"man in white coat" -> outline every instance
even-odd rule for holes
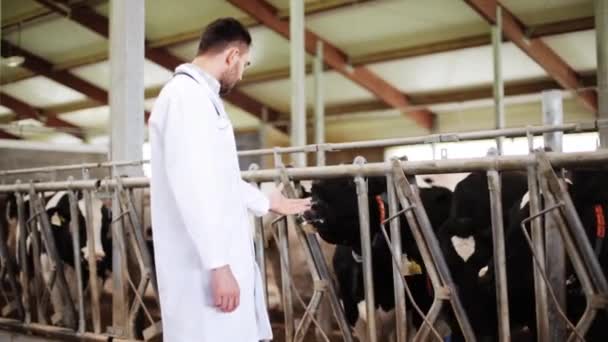
[[[310,199],[287,199],[278,190],[268,197],[241,179],[233,129],[219,95],[226,94],[241,79],[244,69],[249,63],[249,50],[251,38],[247,30],[237,20],[226,18],[211,23],[204,31],[200,41],[198,55],[192,62],[178,66],[174,76],[163,88],[156,102],[149,123],[152,158],[151,200],[153,235],[161,307],[164,342],[252,342],[272,338],[259,269],[256,264],[248,210],[258,216],[266,214],[269,210],[282,214],[293,214],[305,211],[310,207]]]

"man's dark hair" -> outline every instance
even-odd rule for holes
[[[245,44],[248,48],[251,43],[251,37],[246,27],[242,25],[239,21],[233,18],[220,18],[209,24],[204,30],[199,43],[198,52],[199,55],[209,52],[219,52],[224,50],[228,45],[236,43]]]

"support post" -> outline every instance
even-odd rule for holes
[[[373,277],[370,222],[367,186],[365,179],[361,176],[356,176],[354,180],[356,185],[356,189],[358,201],[358,205],[360,226],[361,248],[363,260],[363,275],[366,305],[368,336],[369,342],[377,342],[376,326],[375,303],[375,299]],[[361,157],[357,157],[354,163],[360,166],[364,164],[365,160]]]
[[[319,39],[316,46],[316,56],[314,61],[315,105],[315,144],[321,145],[325,143],[325,117],[324,98],[323,75],[323,68],[324,64],[323,59],[323,42]],[[324,166],[326,162],[325,154],[325,150],[322,149],[316,153],[317,160],[317,166]]]
[[[530,223],[531,233],[535,251],[539,258],[539,265],[533,261],[536,310],[537,336],[537,341],[545,341],[549,340],[548,303],[547,288],[543,278],[541,272],[545,272],[546,267],[545,250],[545,240],[542,219],[538,215],[540,211],[540,194],[537,173],[537,165],[529,165],[527,169],[529,200],[529,208],[530,216],[535,217]],[[528,135],[529,152],[532,156],[534,152],[533,139],[533,135]]]
[[[291,62],[290,67],[292,100],[291,98],[291,146],[301,146],[306,145],[306,112],[305,81],[306,73],[305,66],[304,13],[304,2],[300,0],[290,0],[290,40],[291,52],[290,56]],[[301,167],[306,166],[306,155],[302,153],[292,154],[292,160],[295,166]]]
[[[506,264],[505,239],[503,220],[502,201],[501,181],[499,173],[495,170],[489,170],[487,176],[490,197],[493,245],[494,271],[495,276],[496,288],[499,340],[500,342],[507,342],[511,341],[509,314],[508,294]]]
[[[406,342],[407,336],[407,325],[406,306],[405,295],[402,283],[403,282],[398,279],[402,277],[403,260],[400,256],[396,260],[397,265],[393,264],[393,281],[395,301],[396,342]],[[386,177],[387,181],[387,189],[389,213],[389,217],[397,214],[399,210],[394,184],[393,175],[389,172]],[[390,220],[390,228],[392,249],[401,255],[402,253],[402,243],[401,238],[400,223],[399,219]]]
[[[566,301],[565,274],[565,252],[562,239],[555,222],[551,216],[546,217],[545,226],[546,269],[549,281],[555,292],[560,307],[565,308]],[[543,122],[546,124],[561,124],[563,119],[562,96],[560,90],[549,90],[542,93]],[[548,317],[549,324],[550,340],[555,341],[562,341],[566,339],[566,327],[557,310],[553,302],[548,303],[549,312]],[[545,147],[549,147],[556,152],[562,152],[562,132],[544,133]]]
[[[141,160],[144,140],[144,86],[143,82],[144,64],[145,18],[145,0],[123,1],[112,0],[110,6],[110,87],[111,91],[109,97],[111,116],[111,147],[110,156],[112,160]],[[122,270],[113,272],[113,333],[118,336],[126,336],[128,329],[128,312],[129,302],[126,279],[127,265],[126,251],[123,244],[114,243],[112,266],[114,270]],[[113,176],[122,175],[136,176],[144,174],[140,166],[127,167],[114,169]],[[113,225],[112,236],[114,241],[125,241],[122,219]],[[113,213],[120,212],[118,198],[115,194],[113,204]]]
[[[504,83],[502,73],[502,60],[501,56],[502,44],[502,13],[501,6],[496,6],[496,25],[492,26],[491,33],[492,37],[493,51],[494,79],[494,89],[493,87],[495,106],[495,129],[501,129],[505,127],[504,91]],[[499,155],[503,155],[503,143],[504,137],[496,137],[496,143]]]
[[[597,69],[598,119],[608,121],[608,1],[604,0],[595,0],[595,25],[596,39],[597,61]],[[608,122],[600,122],[599,128],[600,144],[601,148],[608,148]]]

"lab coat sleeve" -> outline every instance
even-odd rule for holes
[[[230,242],[231,229],[229,217],[233,215],[227,193],[234,183],[223,170],[226,163],[225,158],[230,158],[217,151],[220,135],[215,111],[210,99],[201,99],[199,91],[195,92],[185,86],[181,87],[176,86],[168,101],[164,132],[165,162],[166,171],[176,204],[188,233],[195,244],[203,265],[207,269],[213,269],[229,264],[228,254]]]
[[[270,206],[269,200],[263,192],[256,187],[249,183],[241,179],[240,186],[242,195],[246,206],[254,215],[259,217],[264,215],[268,213]]]

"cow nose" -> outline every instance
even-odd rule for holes
[[[101,262],[104,258],[104,255],[102,255],[96,254],[95,258],[97,262]]]

